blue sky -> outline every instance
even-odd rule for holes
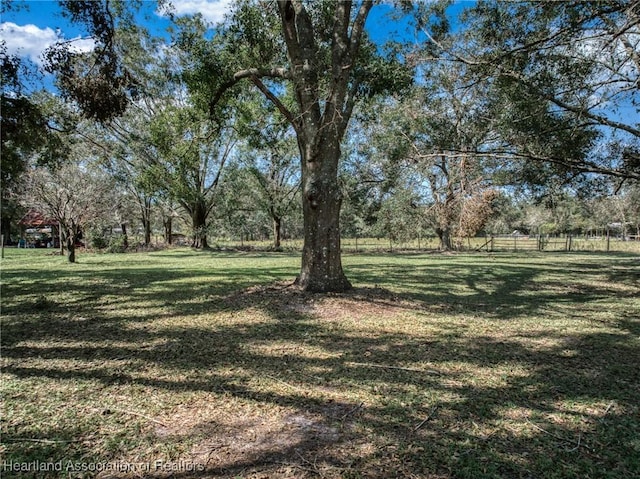
[[[6,43],[10,53],[16,53],[38,63],[40,53],[60,38],[67,40],[75,39],[75,46],[81,50],[92,49],[92,40],[83,37],[84,32],[61,15],[58,3],[53,0],[28,0],[24,1],[14,0],[13,4],[27,7],[8,12],[2,16],[0,27],[0,36]],[[233,3],[233,0],[173,0],[177,15],[184,14],[202,13],[205,18],[214,23],[220,21]],[[374,41],[382,43],[392,34],[407,35],[407,32],[399,31],[397,23],[392,26],[385,14],[392,8],[384,4],[373,9],[369,17],[367,27]],[[148,0],[143,2],[138,18],[153,34],[161,34],[169,24],[168,20],[157,12],[157,2]],[[466,2],[459,2],[456,11]]]
[[[19,54],[39,64],[39,56],[42,51],[59,39],[70,40],[74,39],[77,47],[82,50],[92,49],[93,42],[87,38],[81,26],[75,25],[63,17],[57,1],[51,0],[25,0],[13,2],[17,5],[25,6],[15,11],[10,11],[4,14],[0,26],[0,37],[6,42],[9,52]],[[140,20],[152,30],[158,33],[166,28],[169,24],[168,20],[155,13],[156,2],[144,1],[142,10],[139,15]],[[227,4],[218,1],[214,4],[228,8]]]

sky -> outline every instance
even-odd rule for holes
[[[87,51],[93,49],[93,41],[82,36],[84,32],[61,15],[57,0],[15,0],[11,3],[25,7],[7,12],[0,19],[0,38],[6,42],[8,52],[28,58],[38,65],[42,65],[41,52],[59,40],[73,40],[74,47],[81,51]],[[234,0],[172,0],[177,15],[201,13],[205,19],[213,23],[219,22],[230,9]],[[392,24],[384,17],[390,6],[382,5],[374,8],[368,19],[367,28],[375,42],[382,43],[391,35],[407,34],[390,30]],[[137,17],[153,34],[161,34],[171,22],[158,10],[156,1],[145,0],[142,4],[142,8]]]
[[[57,1],[51,0],[22,0],[12,2],[21,8],[9,11],[2,15],[0,26],[0,38],[5,41],[9,53],[28,58],[38,65],[42,64],[40,55],[47,48],[56,42],[62,40],[72,40],[75,47],[81,51],[90,51],[93,47],[93,40],[85,37],[82,28],[72,23],[63,17]],[[185,2],[184,13],[193,13],[199,4],[203,12],[207,13],[207,17],[215,21],[221,18],[228,7],[231,0],[221,0],[214,2],[203,0],[192,0]],[[145,23],[153,31],[158,33],[168,26],[168,20],[155,12],[156,2],[145,1],[140,16],[140,21]]]

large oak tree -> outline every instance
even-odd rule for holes
[[[224,28],[220,28],[215,46],[202,50],[201,63],[196,67],[193,84],[199,88],[208,81],[212,113],[223,95],[243,80],[249,81],[273,103],[294,128],[300,153],[304,230],[304,241],[301,270],[297,281],[304,290],[315,292],[343,291],[352,287],[342,269],[339,220],[342,197],[338,181],[338,168],[341,155],[341,144],[357,101],[365,96],[393,89],[409,82],[410,74],[396,63],[395,55],[383,56],[365,33],[365,23],[374,4],[374,0],[307,2],[299,0],[279,0],[275,11],[267,4],[248,1],[238,5]],[[288,104],[284,98],[291,90],[294,101]],[[221,69],[228,74],[212,78],[213,73]]]

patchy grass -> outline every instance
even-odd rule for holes
[[[36,250],[7,250],[2,265],[2,477],[206,477],[287,478],[291,477],[360,478],[617,478],[637,476],[640,464],[640,256],[582,253],[346,255],[343,262],[356,288],[348,294],[309,296],[289,285],[299,262],[296,254],[199,252],[184,249],[144,254],[80,256],[78,265]],[[33,461],[29,473],[11,470]]]

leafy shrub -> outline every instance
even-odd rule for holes
[[[93,228],[88,230],[86,234],[87,246],[94,249],[102,249],[106,248],[109,244],[107,238],[102,229]]]
[[[110,253],[124,253],[127,249],[127,243],[125,235],[115,235],[110,238],[107,250]]]

